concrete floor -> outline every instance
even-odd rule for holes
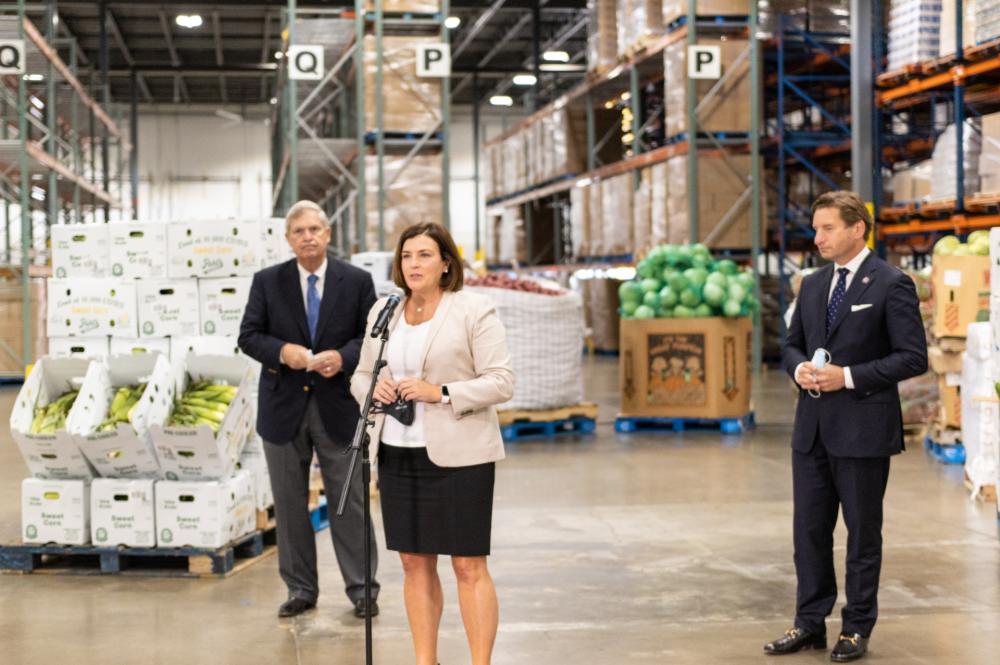
[[[795,587],[791,543],[790,394],[783,376],[769,372],[757,402],[759,429],[744,437],[711,435],[615,435],[612,424],[617,402],[617,362],[601,358],[586,360],[587,396],[602,406],[596,437],[508,445],[509,459],[499,465],[491,565],[501,601],[501,625],[494,662],[498,665],[552,664],[556,665],[774,663],[761,654],[761,645],[791,625]],[[226,580],[0,575],[0,664],[147,665],[362,664],[363,631],[343,596],[328,533],[318,534],[323,595],[317,611],[292,621],[279,621],[274,614],[286,595],[273,556]],[[994,506],[970,504],[961,483],[961,469],[944,467],[917,449],[894,459],[886,502],[885,553],[880,600],[881,616],[871,644],[870,662],[907,664],[996,663],[1000,652],[1000,549]],[[401,570],[395,555],[382,551],[380,615],[375,622],[375,662],[404,665],[413,662],[401,594]],[[0,434],[0,542],[15,542],[19,533],[19,481],[27,474],[5,426]],[[442,562],[447,597],[439,658],[444,665],[469,663],[450,571]],[[786,657],[782,663],[829,663],[827,652]],[[0,413],[8,414],[15,390],[0,390]],[[838,559],[844,557],[844,531],[837,535]],[[839,631],[839,604],[828,630]]]

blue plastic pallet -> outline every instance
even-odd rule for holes
[[[310,519],[315,531],[320,531],[329,527],[329,509],[327,499],[325,495],[321,495],[317,507],[310,511]]]
[[[926,436],[924,442],[924,446],[937,461],[946,464],[961,465],[965,463],[966,459],[966,454],[964,445],[960,443],[954,444],[941,444],[932,440],[930,436]]]
[[[542,437],[549,437],[566,434],[575,434],[579,435],[593,433],[596,429],[596,420],[580,416],[576,416],[568,419],[547,421],[518,421],[501,426],[502,438],[506,441],[514,441]]]
[[[415,143],[423,138],[424,132],[384,132],[382,137],[386,140],[396,140],[411,141]],[[373,132],[368,132],[365,136],[365,142],[369,144],[374,144],[377,140],[377,133]],[[439,132],[431,135],[428,140],[431,141],[443,141],[443,134]]]
[[[713,431],[725,434],[736,434],[746,432],[755,427],[755,416],[752,412],[740,418],[709,419],[705,418],[632,417],[620,416],[615,420],[615,430],[619,433],[654,432]]]

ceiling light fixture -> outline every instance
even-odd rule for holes
[[[520,86],[534,86],[537,82],[537,78],[532,74],[518,74],[513,77],[513,84]]]
[[[490,104],[494,106],[503,106],[508,107],[513,106],[513,101],[512,97],[505,95],[495,95],[490,98]]]
[[[44,76],[40,74],[28,74],[23,77],[25,81],[34,82],[39,82],[44,80]]]
[[[284,53],[281,51],[276,51],[274,55],[275,60],[280,60],[284,57]]]
[[[569,63],[570,58],[569,54],[565,51],[547,51],[542,54],[542,59],[547,62]]]
[[[452,30],[458,28],[461,23],[461,18],[457,16],[449,16],[444,22],[445,27]]]
[[[199,27],[203,25],[203,20],[201,16],[197,14],[188,15],[182,14],[177,16],[175,20],[176,24],[182,27],[191,29]]]

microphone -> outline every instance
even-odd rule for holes
[[[372,328],[371,337],[374,338],[381,336],[384,332],[392,317],[395,309],[400,302],[400,297],[395,294],[389,295],[386,303],[377,318]]]

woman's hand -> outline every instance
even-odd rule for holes
[[[442,395],[441,387],[433,384],[428,383],[418,378],[406,378],[399,381],[397,388],[399,395],[408,400],[412,400],[422,402],[436,403],[441,401]]]
[[[390,404],[396,401],[398,393],[398,387],[397,383],[388,378],[382,378],[377,383],[373,395],[374,400],[384,405]]]

